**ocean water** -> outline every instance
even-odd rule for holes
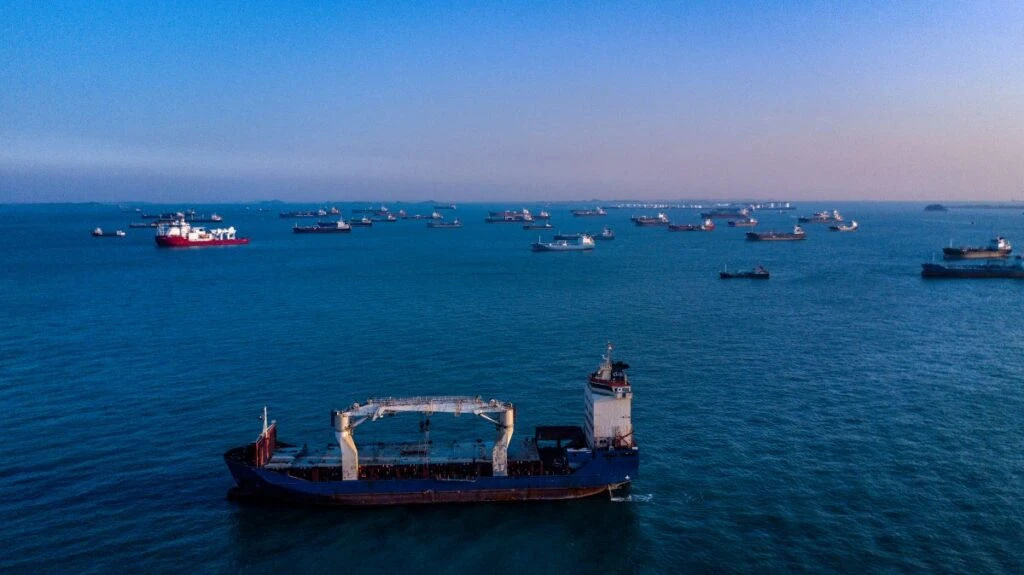
[[[459,205],[463,229],[435,230],[412,220],[360,229],[347,236],[297,236],[276,212],[317,206],[195,206],[200,212],[218,212],[253,243],[242,247],[172,250],[155,248],[152,230],[126,228],[137,216],[110,205],[0,206],[0,403],[3,407],[6,461],[0,468],[0,572],[272,573],[352,570],[361,572],[632,573],[728,572],[793,573],[867,572],[1020,573],[1024,570],[1024,389],[1021,364],[1024,281],[922,281],[918,271],[950,242],[979,245],[999,233],[1024,246],[1024,214],[1011,210],[922,211],[922,204],[802,204],[796,212],[757,213],[762,229],[789,229],[798,215],[836,207],[862,227],[850,235],[811,225],[803,243],[749,243],[722,222],[713,233],[675,233],[631,226],[628,217],[643,210],[614,210],[606,218],[572,219],[568,204],[547,207],[560,232],[614,228],[619,237],[589,253],[530,253],[538,232],[482,221],[487,210],[525,206]],[[584,378],[597,364],[608,340],[632,367],[635,428],[643,459],[631,500],[371,509],[319,509],[236,505],[224,497],[232,481],[220,458],[224,450],[254,440],[266,404],[284,442],[330,443],[329,411],[375,395],[470,394],[514,401],[520,436],[538,424],[581,423]],[[413,416],[361,427],[360,434],[416,435],[417,419]],[[720,281],[716,272],[760,264],[772,270],[769,282]],[[450,432],[491,434],[483,422],[459,421]],[[124,239],[91,238],[95,226],[126,229]],[[671,210],[673,220],[699,222],[694,212]],[[429,205],[392,205],[428,214]],[[151,213],[185,206],[144,206]]]

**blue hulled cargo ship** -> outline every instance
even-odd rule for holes
[[[589,377],[584,390],[585,417],[583,426],[537,426],[532,436],[513,442],[515,408],[510,402],[458,396],[373,399],[330,413],[336,441],[321,451],[277,441],[277,422],[269,422],[264,408],[263,429],[255,442],[227,451],[223,457],[237,485],[228,494],[237,500],[264,499],[324,505],[376,505],[573,499],[603,494],[628,485],[639,472],[639,449],[634,438],[631,417],[632,390],[626,373],[627,363],[612,360],[610,343],[603,361]],[[354,432],[359,425],[402,413],[474,415],[494,424],[498,433],[494,441],[443,442],[443,447],[427,440],[409,443],[374,443],[360,450]]]

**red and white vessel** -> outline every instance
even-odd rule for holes
[[[236,237],[236,231],[234,227],[207,230],[203,227],[191,226],[183,217],[171,223],[160,225],[157,229],[155,240],[159,247],[194,247],[240,245],[249,244],[249,238],[242,238]]]

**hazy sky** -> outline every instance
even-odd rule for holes
[[[459,3],[450,5],[320,2],[163,3],[94,1],[56,4],[32,0],[0,2],[0,201],[156,200],[175,201],[370,199],[541,200],[605,198],[950,199],[1024,199],[1024,2],[889,2]]]

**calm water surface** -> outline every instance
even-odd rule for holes
[[[429,230],[421,220],[378,225],[343,236],[296,236],[275,212],[317,206],[206,206],[253,240],[245,247],[174,250],[156,249],[151,230],[126,228],[137,216],[112,206],[0,206],[0,405],[4,406],[6,463],[0,467],[1,572],[272,572],[329,571],[506,573],[845,572],[1021,573],[1024,568],[1024,406],[1021,363],[1024,281],[922,281],[919,268],[950,242],[980,245],[998,233],[1024,246],[1024,216],[1019,211],[967,210],[925,214],[919,204],[805,204],[796,212],[758,213],[762,229],[789,229],[798,215],[835,207],[862,225],[857,233],[841,234],[811,225],[804,243],[747,243],[742,230],[721,226],[712,233],[674,233],[629,225],[634,210],[612,210],[607,218],[572,219],[567,205],[548,207],[560,232],[615,230],[619,237],[589,253],[534,254],[528,249],[538,232],[482,223],[487,210],[522,206],[459,206],[462,230]],[[232,483],[220,454],[256,437],[260,409],[267,404],[285,442],[331,442],[328,411],[374,395],[469,394],[515,401],[519,435],[538,424],[581,423],[583,383],[610,339],[633,368],[634,424],[643,455],[633,492],[645,501],[339,510],[239,507],[223,496]],[[716,272],[760,264],[772,271],[768,282],[720,281]],[[410,415],[359,433],[414,436],[418,419]],[[451,433],[488,435],[486,424],[451,422]],[[91,238],[95,226],[128,231],[124,239]],[[698,223],[694,212],[671,210],[673,220]],[[409,205],[407,211],[429,213],[429,205]],[[152,213],[182,206],[145,206]]]

